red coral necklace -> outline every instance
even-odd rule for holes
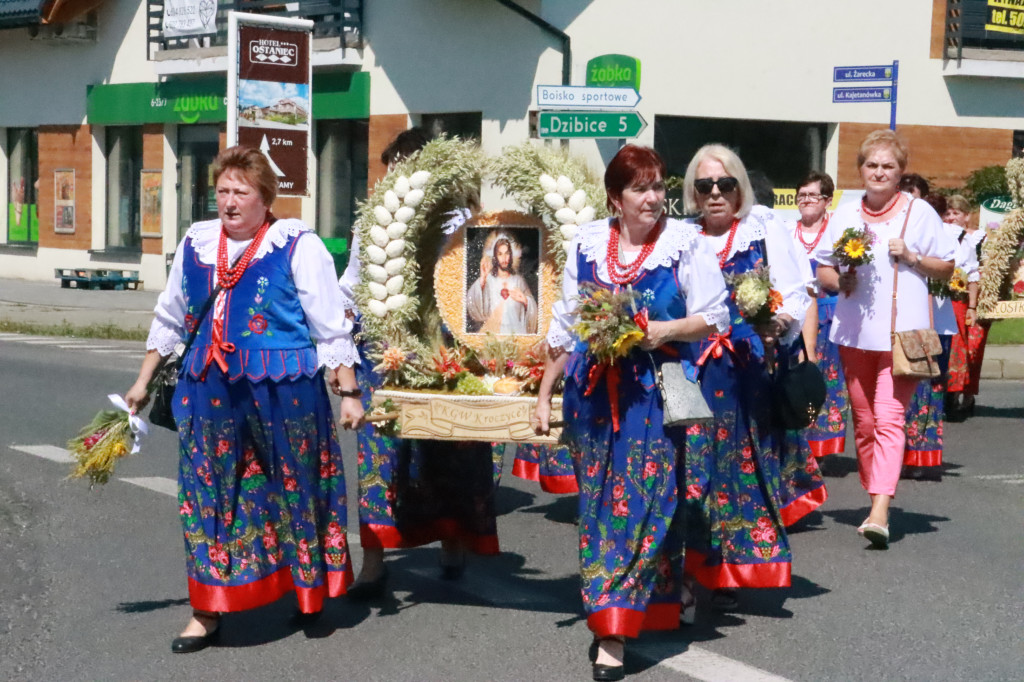
[[[801,223],[798,219],[796,226],[796,234],[801,243],[808,254],[812,253],[820,241],[827,227],[830,217],[827,212],[817,234],[811,243],[807,242],[804,237],[804,233],[801,226]]]
[[[258,230],[240,258],[233,267],[229,267],[227,249],[227,231],[222,227],[218,246],[217,267],[218,284],[223,289],[232,289],[241,278],[259,247],[270,225],[270,221],[265,221]]]
[[[877,218],[885,214],[893,208],[899,200],[901,193],[897,192],[891,201],[878,212],[874,212],[869,209],[868,208],[863,197],[862,196],[861,208],[862,212],[871,217]]]
[[[725,247],[716,254],[718,258],[720,269],[724,268],[724,265],[731,251],[740,220],[738,219],[734,219],[729,231]],[[701,233],[706,236],[707,234],[702,220],[701,223]]]
[[[606,260],[609,278],[612,283],[619,285],[628,284],[634,280],[642,267],[644,262],[652,253],[661,230],[660,223],[650,232],[638,255],[630,265],[624,265],[619,261],[620,241],[620,235],[618,227],[618,221],[613,221],[611,225]]]

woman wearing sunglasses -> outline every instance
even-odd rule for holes
[[[641,629],[675,629],[680,623],[683,535],[680,498],[686,487],[676,455],[687,439],[684,427],[664,427],[662,399],[657,388],[654,363],[680,362],[684,368],[693,368],[692,342],[727,327],[726,288],[711,251],[691,224],[665,218],[665,162],[650,148],[626,144],[610,162],[604,175],[609,207],[616,217],[582,225],[571,244],[563,275],[563,298],[555,304],[547,341],[550,348],[532,422],[538,434],[548,432],[554,379],[565,375],[562,410],[566,421],[562,434],[579,476],[579,549],[583,604],[593,636],[593,680],[622,680],[624,637],[637,637]],[[629,287],[639,294],[649,320],[642,343],[611,366],[596,362],[573,333],[579,294],[589,291],[619,291]]]
[[[957,242],[943,229],[941,220],[931,206],[899,191],[900,177],[907,164],[908,150],[892,130],[879,130],[868,135],[860,146],[857,163],[866,190],[861,202],[841,205],[833,215],[825,235],[815,251],[818,281],[826,290],[842,292],[837,301],[830,339],[839,345],[850,398],[861,483],[871,498],[870,512],[857,531],[875,547],[887,548],[889,540],[889,507],[896,490],[904,457],[906,411],[919,379],[893,375],[891,332],[931,327],[927,279],[948,280],[953,272]],[[869,228],[874,236],[867,248],[874,260],[841,273],[833,253],[834,245],[847,228]],[[895,268],[899,268],[898,291],[894,296]],[[893,306],[897,315],[893,324]]]
[[[772,288],[781,294],[782,303],[769,323],[755,328],[740,315],[734,299],[729,298],[731,329],[700,342],[695,352],[703,373],[703,391],[715,416],[711,425],[691,428],[686,447],[690,535],[686,555],[686,572],[715,592],[712,603],[719,608],[733,608],[736,603],[736,587],[784,587],[790,584],[791,555],[781,513],[783,501],[780,461],[786,432],[773,424],[767,354],[775,344],[788,348],[797,338],[811,300],[807,292],[808,270],[806,258],[797,253],[791,237],[767,207],[756,207],[745,167],[736,154],[720,144],[700,148],[689,164],[684,181],[684,201],[688,212],[701,214],[694,225],[715,254],[721,273],[734,276],[769,264]]]

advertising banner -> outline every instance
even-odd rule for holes
[[[216,33],[216,20],[217,0],[163,0],[163,33],[166,38],[204,35]]]
[[[238,27],[238,60],[236,102],[228,104],[235,107],[237,126],[237,144],[261,149],[279,178],[281,196],[304,196],[308,194],[308,159],[312,113],[311,98],[310,31],[244,24]]]
[[[1016,35],[1024,35],[1024,0],[987,0],[988,12],[985,30]]]

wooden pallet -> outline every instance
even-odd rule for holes
[[[142,287],[142,283],[137,270],[92,269],[88,268],[54,268],[54,276],[60,280],[62,288],[94,289],[107,290],[123,290],[127,289],[136,290]]]

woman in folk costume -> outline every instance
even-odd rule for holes
[[[928,381],[920,381],[906,413],[906,440],[903,476],[909,478],[941,478],[944,422],[946,418],[946,402],[952,340],[959,335],[962,348],[966,348],[966,328],[959,325],[955,311],[960,304],[976,305],[978,289],[979,271],[977,256],[973,244],[966,238],[966,232],[957,224],[943,223],[941,228],[959,244],[954,261],[955,268],[954,275],[948,282],[928,280],[932,301],[934,326],[942,346],[942,353],[939,357],[940,376]],[[947,202],[944,196],[929,194],[923,199],[941,216],[947,212]]]
[[[193,224],[175,253],[166,288],[158,300],[140,375],[125,397],[132,408],[146,402],[147,387],[160,360],[198,325],[196,339],[184,358],[172,405],[180,442],[179,503],[185,538],[189,594],[194,615],[171,649],[183,654],[206,648],[219,633],[219,613],[258,608],[294,590],[301,614],[318,615],[325,598],[343,595],[352,579],[346,536],[346,492],[343,465],[325,380],[342,399],[341,420],[346,429],[360,424],[363,415],[352,366],[359,361],[351,336],[352,324],[336,313],[341,303],[331,257],[318,237],[298,220],[277,220],[268,212],[277,192],[277,178],[259,150],[234,147],[221,152],[213,165],[219,219]]]
[[[550,349],[534,418],[537,432],[548,432],[552,387],[559,376],[565,375],[562,437],[573,457],[580,489],[578,502],[582,591],[588,625],[595,637],[593,674],[594,680],[621,680],[625,637],[637,637],[641,629],[671,629],[679,626],[682,550],[682,525],[680,497],[686,487],[677,453],[685,444],[685,430],[664,426],[662,399],[657,389],[650,351],[656,361],[679,362],[693,374],[690,343],[722,329],[727,322],[724,284],[712,254],[693,227],[664,216],[664,162],[652,149],[626,144],[610,162],[604,176],[609,206],[619,217],[583,225],[572,242],[563,277],[563,299],[556,303],[547,339]],[[645,296],[649,321],[643,342],[611,366],[602,366],[573,334],[579,295],[587,290],[617,290],[628,287]]]
[[[849,410],[845,379],[839,357],[838,346],[828,339],[838,295],[816,286],[817,292],[817,318],[805,320],[805,341],[808,337],[807,325],[816,325],[815,360],[826,382],[827,396],[817,419],[805,432],[814,457],[820,457],[832,454],[841,454],[845,449],[845,434]],[[824,235],[830,218],[827,209],[834,193],[834,182],[828,174],[813,171],[797,187],[796,201],[801,217],[793,231],[797,247],[811,257]],[[816,271],[817,261],[811,260],[812,271]]]
[[[770,323],[756,328],[738,313],[734,289],[729,303],[731,329],[701,342],[696,351],[703,375],[703,389],[714,415],[713,424],[691,427],[686,451],[688,522],[686,573],[715,591],[712,603],[719,608],[732,608],[736,603],[736,587],[782,587],[790,585],[791,555],[782,512],[787,500],[781,466],[787,436],[772,414],[771,384],[766,356],[780,345],[780,359],[788,359],[788,349],[799,334],[811,299],[807,292],[806,257],[797,253],[788,231],[753,203],[752,193],[743,163],[734,152],[721,145],[705,145],[691,160],[684,181],[684,199],[688,210],[702,214],[693,225],[702,235],[701,239],[717,254],[716,263],[724,275],[737,275],[768,264],[772,288],[781,295],[781,303]],[[788,481],[820,479],[815,466]],[[693,597],[687,594],[686,613],[692,619]],[[803,458],[806,467],[815,463],[807,452]],[[815,495],[813,484],[803,494]]]

